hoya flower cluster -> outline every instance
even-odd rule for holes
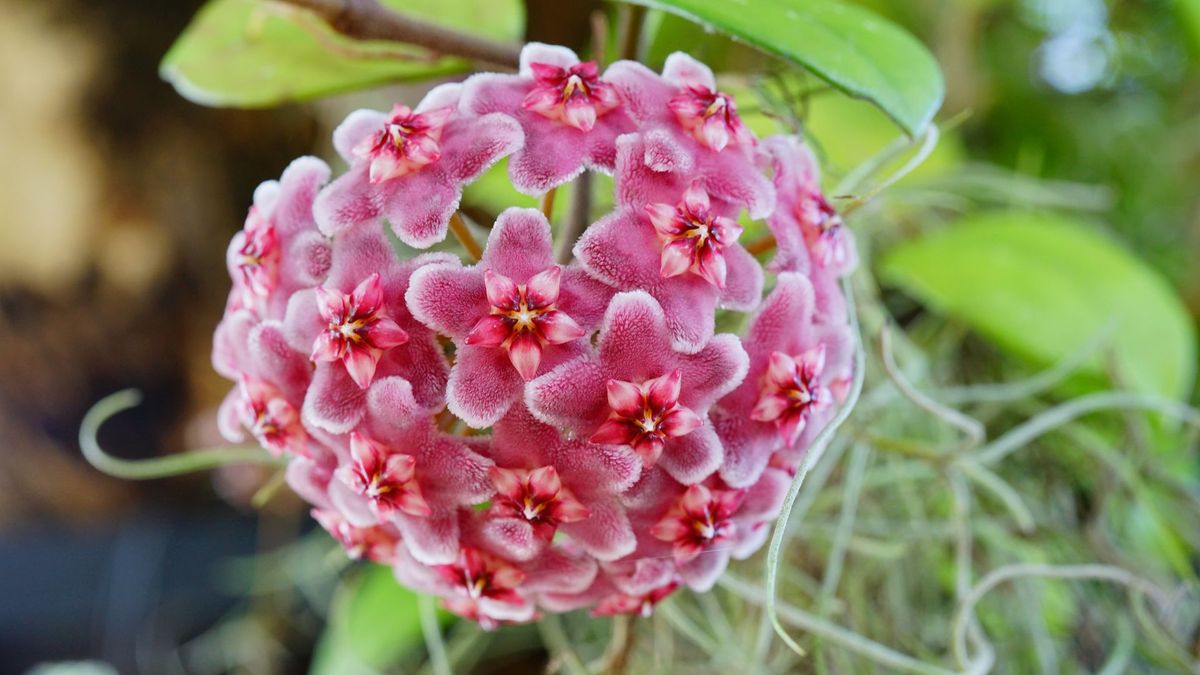
[[[758,138],[741,122],[733,99],[717,90],[711,70],[682,53],[669,57],[662,76],[627,60],[600,71],[563,48],[534,44],[524,49],[518,75],[483,74],[435,89],[415,108],[354,112],[334,131],[334,146],[351,168],[330,183],[330,168],[314,157],[301,158],[257,190],[244,230],[234,237],[227,257],[234,288],[215,338],[215,368],[237,383],[221,408],[222,431],[234,442],[248,432],[271,453],[288,457],[288,483],[313,506],[314,518],[354,556],[392,565],[403,584],[441,597],[450,610],[489,626],[587,606],[598,614],[645,613],[680,585],[708,590],[732,558],[746,558],[762,545],[790,478],[843,399],[851,376],[852,338],[837,280],[856,264],[852,240],[820,192],[813,157],[793,136]],[[553,259],[555,230],[539,210],[512,208],[497,216],[478,262],[435,251],[404,260],[394,252],[385,228],[410,247],[425,249],[445,239],[465,186],[505,157],[514,187],[540,196],[589,169],[615,175],[615,208],[585,230],[566,265]],[[777,243],[766,268],[742,245],[741,216],[765,222]],[[714,331],[718,314],[746,327],[743,335]]]

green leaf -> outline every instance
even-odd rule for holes
[[[457,57],[428,60],[423,50],[393,43],[357,42],[339,36],[308,12],[261,0],[211,0],[200,10],[163,59],[159,73],[188,99],[204,105],[252,108],[269,106],[400,81],[439,77],[468,70],[471,64]],[[386,4],[408,14],[499,40],[514,41],[520,37],[524,16],[519,0],[384,0]]]
[[[1091,227],[1060,216],[1022,212],[1001,212],[969,218],[946,230],[934,233],[896,247],[881,260],[880,277],[942,312],[962,320],[1004,348],[1044,366],[1076,353],[1102,331],[1112,330],[1107,346],[1120,372],[1134,390],[1179,398],[1186,397],[1194,383],[1196,338],[1193,324],[1179,298],[1159,274]],[[1105,371],[1101,355],[1086,366],[1091,373],[1103,375]]]
[[[766,52],[804,66],[821,78],[852,96],[868,100],[878,106],[908,133],[915,136],[923,130],[940,107],[944,96],[944,81],[938,65],[927,49],[914,37],[890,22],[864,8],[836,0],[623,0],[677,14],[729,35]]]
[[[399,584],[389,567],[371,564],[344,582],[335,595],[331,607],[328,625],[318,644],[311,671],[312,675],[334,675],[376,672],[388,669],[409,653],[423,644],[423,640],[417,605],[417,595]]]
[[[1200,0],[1174,0],[1175,9],[1179,26],[1185,34],[1189,42],[1189,46],[1194,57],[1200,54]]]

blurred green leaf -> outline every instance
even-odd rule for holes
[[[1194,55],[1200,55],[1200,0],[1175,0],[1174,4],[1179,23],[1189,41],[1189,45]]]
[[[851,95],[871,101],[885,112],[911,136],[920,133],[940,108],[944,95],[944,81],[937,63],[925,47],[914,37],[890,22],[863,8],[836,0],[624,0],[675,13],[730,35],[771,54],[804,66],[821,78]]]
[[[1120,510],[1115,510],[1119,518],[1123,518],[1123,544],[1130,550],[1144,553],[1142,559],[1160,574],[1170,571],[1186,579],[1195,579],[1188,544],[1176,530],[1176,525],[1168,512],[1161,508],[1161,496],[1156,492],[1145,487],[1135,491],[1133,499]]]
[[[315,675],[338,675],[376,672],[387,669],[408,653],[423,644],[416,594],[399,584],[389,567],[371,564],[344,582],[336,594],[332,603],[328,625],[317,646],[311,673]]]
[[[968,218],[953,227],[898,246],[883,257],[880,277],[941,311],[962,320],[1010,351],[1044,365],[1056,362],[1076,352],[1101,331],[1111,329],[1110,350],[1120,372],[1134,390],[1179,398],[1186,397],[1193,384],[1195,361],[1195,330],[1180,299],[1156,272],[1090,227],[1060,216],[1022,212],[1001,212]],[[1099,356],[1086,367],[1094,374],[1104,374],[1103,362]]]
[[[393,43],[355,42],[338,35],[308,12],[260,0],[211,0],[198,13],[164,57],[159,73],[188,99],[204,105],[254,108],[301,100],[398,81],[426,79],[467,71],[471,64],[459,58],[426,59],[426,51]],[[387,4],[408,14],[500,40],[518,40],[523,26],[523,11],[519,0],[384,0]]]
[[[694,22],[677,15],[659,12],[647,14],[645,31],[649,35],[642,59],[646,65],[656,70],[661,68],[669,54],[683,48],[692,56],[708,65],[716,71],[736,71],[759,70],[767,57],[761,52],[734,41],[725,35],[711,32]]]

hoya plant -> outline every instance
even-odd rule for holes
[[[674,0],[627,5],[526,3],[527,26],[581,24],[589,29],[570,46],[517,40],[523,9],[505,2],[378,2],[374,0],[213,0],[166,56],[162,72],[186,97],[210,105],[264,106],[407,81],[408,87],[369,94],[380,105],[352,111],[331,132],[334,157],[302,156],[259,187],[226,256],[232,289],[213,340],[213,366],[231,382],[217,420],[231,446],[133,465],[106,455],[95,445],[95,426],[133,400],[125,393],[99,404],[83,429],[85,450],[97,465],[121,476],[147,477],[241,462],[272,465],[346,559],[384,570],[395,602],[368,623],[379,635],[373,655],[322,652],[318,666],[339,673],[352,662],[387,669],[406,657],[407,629],[419,615],[429,667],[439,674],[466,667],[470,644],[457,627],[448,649],[442,631],[449,620],[490,633],[537,625],[552,668],[575,672],[682,667],[635,638],[663,609],[669,629],[708,652],[714,665],[742,653],[754,672],[789,671],[803,660],[806,633],[888,669],[950,673],[937,658],[924,662],[824,619],[844,565],[872,446],[901,449],[947,475],[958,524],[967,529],[971,484],[995,497],[1024,531],[1034,517],[990,464],[1050,429],[1040,416],[986,446],[987,425],[920,392],[896,361],[877,290],[844,217],[861,212],[935,151],[943,86],[936,63],[916,39],[864,8],[843,2]],[[789,518],[814,467],[832,467],[848,445],[855,448],[833,501],[843,512],[812,613],[778,598],[798,583],[784,558]],[[1160,586],[1118,566],[1082,565],[1003,571],[971,588],[971,539],[960,534],[949,585],[958,607],[945,642],[965,672],[985,672],[998,661],[973,607],[1005,575],[1108,579],[1165,603]],[[820,91],[865,100],[892,122],[898,140],[830,186],[820,167],[823,142],[806,124],[806,105]],[[997,322],[997,313],[938,295],[970,275],[942,284],[929,271],[968,249],[934,255],[912,247],[886,259],[882,274],[931,305]],[[1160,399],[1118,398],[1111,405],[1154,410],[1196,424],[1196,413]],[[863,403],[877,419],[841,426],[859,403],[868,367],[881,371],[882,382]],[[894,411],[913,404],[943,426],[913,430]],[[756,611],[749,641],[724,615]],[[693,602],[718,637],[712,650],[686,602]],[[968,439],[946,450],[940,436],[946,428]],[[924,433],[935,449],[893,437]],[[726,575],[732,559],[759,571]]]

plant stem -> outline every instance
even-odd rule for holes
[[[744,247],[751,255],[756,255],[773,250],[776,246],[776,238],[772,235],[764,235],[763,237],[747,243]]]
[[[307,9],[318,15],[334,30],[348,37],[360,40],[382,40],[408,43],[429,49],[440,54],[452,55],[511,68],[518,66],[519,50],[517,46],[497,42],[428,22],[391,10],[375,0],[278,0],[285,3]]]
[[[592,58],[601,68],[607,63],[606,56],[606,50],[608,30],[608,23],[607,14],[602,10],[595,10],[590,15]]]
[[[637,59],[640,40],[646,8],[639,5],[623,5],[619,20],[619,58],[630,59]]]
[[[552,188],[541,196],[539,204],[539,208],[544,216],[549,221],[552,216],[557,190],[557,188]]]
[[[459,213],[455,212],[451,217],[449,223],[449,228],[459,242],[466,250],[469,255],[477,262],[482,258],[482,249],[471,233],[468,227],[461,217]]]
[[[426,645],[430,664],[435,675],[453,675],[438,621],[434,597],[422,593],[418,598],[419,617],[423,635]]]
[[[560,231],[561,237],[559,241],[556,256],[559,263],[566,264],[570,262],[573,256],[573,250],[575,243],[587,227],[591,204],[591,193],[592,177],[590,172],[584,171],[575,181],[572,187],[571,203],[564,226]]]
[[[97,402],[86,414],[81,425],[79,440],[84,457],[91,465],[110,476],[133,480],[153,479],[207,470],[226,465],[239,464],[253,464],[282,466],[285,461],[270,456],[259,446],[244,446],[222,447],[199,450],[169,456],[138,460],[127,460],[114,457],[105,452],[98,443],[97,434],[101,425],[111,417],[118,413],[136,406],[141,400],[141,394],[134,390],[123,390],[110,395]]]

